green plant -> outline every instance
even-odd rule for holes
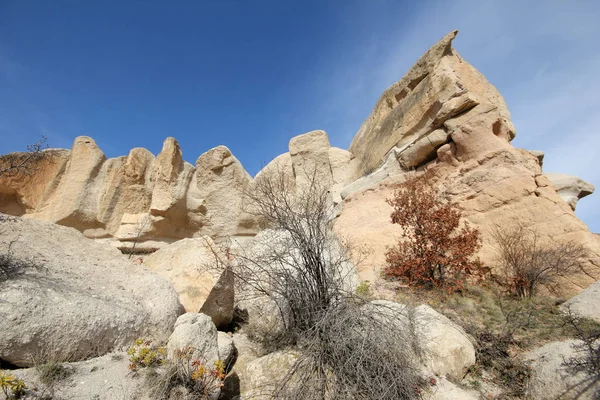
[[[152,341],[150,340],[145,341],[141,338],[137,338],[132,345],[127,351],[130,363],[128,368],[132,371],[136,371],[140,368],[142,368],[163,365],[165,361],[166,351],[165,347],[152,347]]]
[[[23,380],[17,378],[13,375],[7,373],[3,371],[0,371],[0,387],[6,399],[17,399],[21,397],[25,392],[27,388]]]
[[[370,282],[367,280],[362,282],[356,287],[356,291],[355,289],[357,295],[365,297],[369,295],[370,293]]]
[[[449,292],[462,290],[468,277],[482,278],[485,269],[480,261],[474,256],[481,246],[480,232],[466,224],[461,225],[461,211],[457,204],[449,202],[441,202],[433,185],[433,177],[427,172],[426,174],[409,179],[397,187],[393,197],[386,200],[393,208],[391,219],[392,223],[400,225],[402,229],[402,237],[398,244],[386,253],[387,267],[384,272],[388,277],[405,280],[410,286],[439,287]]]
[[[153,397],[159,399],[169,398],[172,391],[179,387],[184,387],[196,397],[203,400],[208,399],[218,393],[223,385],[223,381],[225,377],[225,366],[223,361],[217,359],[211,366],[195,357],[196,348],[188,347],[175,350],[173,360],[169,360],[164,372],[155,375],[151,377],[152,386],[150,391]]]
[[[48,362],[48,363],[40,365],[36,367],[39,377],[40,381],[47,386],[50,386],[56,382],[60,381],[68,377],[73,371],[67,368],[63,364],[54,362]]]

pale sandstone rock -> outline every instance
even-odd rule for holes
[[[92,138],[85,136],[81,136],[75,139],[67,165],[56,190],[48,201],[48,205],[39,216],[45,219],[63,225],[75,227],[81,231],[92,228],[104,228],[103,224],[97,219],[98,203],[101,191],[102,166],[106,158],[104,154],[98,147]]]
[[[369,307],[377,307],[378,312],[385,314],[387,308],[389,311],[390,323],[398,327],[399,332],[415,332],[414,340],[419,351],[415,356],[415,360],[419,360],[423,367],[429,374],[445,377],[458,381],[462,379],[470,366],[475,363],[475,350],[471,341],[460,327],[444,316],[427,305],[421,305],[414,308],[386,300],[371,301]],[[399,345],[410,346],[410,344],[403,343]]]
[[[271,399],[273,395],[273,391],[278,383],[282,380],[298,360],[300,354],[293,351],[278,351],[256,359],[248,363],[244,369],[238,372],[240,383],[241,399]]]
[[[595,382],[584,372],[575,373],[563,364],[573,357],[581,356],[576,347],[583,342],[575,340],[565,340],[567,341],[549,343],[526,354],[523,359],[531,363],[532,373],[529,384],[529,394],[533,400],[556,400],[560,399],[571,400],[577,399],[584,400],[596,399],[600,389],[600,382]]]
[[[28,366],[32,364],[31,356],[50,355],[58,360],[67,359],[76,360],[91,356],[104,354],[116,348],[128,345],[138,337],[146,337],[165,341],[170,334],[174,323],[183,310],[172,287],[167,280],[132,263],[116,249],[106,244],[96,243],[85,238],[74,229],[44,222],[18,218],[14,221],[5,221],[1,223],[0,250],[5,255],[9,246],[15,257],[30,260],[41,267],[37,269],[28,269],[0,285],[0,313],[3,317],[3,324],[0,333],[0,358],[19,366]]]
[[[167,347],[168,358],[175,359],[177,350],[189,347],[193,349],[192,359],[198,359],[206,365],[212,366],[219,358],[218,337],[216,328],[212,322],[211,318],[203,314],[197,313],[185,313],[179,317],[175,323],[173,332],[168,340]]]
[[[545,173],[546,178],[547,177],[562,199],[570,205],[573,210],[575,210],[578,200],[593,193],[595,189],[593,185],[575,176],[565,174],[549,173]]]
[[[177,241],[144,258],[143,265],[169,280],[179,295],[179,299],[187,312],[198,312],[201,308],[211,292],[223,270],[215,261],[215,256],[211,250],[211,248],[218,252],[218,246],[208,237],[188,238]]]
[[[541,168],[543,165],[543,160],[545,156],[545,153],[541,151],[537,150],[529,150],[529,153],[533,155],[533,156],[537,158],[540,166]]]
[[[587,274],[576,274],[561,283],[563,295],[574,294],[600,278],[600,247],[597,240],[574,214],[571,208],[560,197],[542,174],[538,160],[528,152],[510,148],[509,150],[486,154],[479,159],[463,162],[450,158],[430,165],[441,193],[441,197],[458,203],[462,209],[465,219],[482,232],[483,246],[478,255],[486,265],[494,268],[497,256],[492,235],[495,226],[509,226],[518,220],[539,231],[543,238],[556,241],[576,240],[589,250],[589,256],[583,266]],[[394,188],[386,183],[394,181],[388,179],[375,188],[355,193],[346,198],[343,211],[335,223],[336,231],[348,237],[356,247],[364,247],[372,253],[358,267],[362,279],[376,280],[385,266],[385,255],[387,247],[395,245],[400,237],[401,230],[390,222],[391,207],[384,202],[393,196]]]
[[[486,153],[509,147],[508,141],[514,137],[514,128],[510,121],[510,115],[502,98],[494,87],[477,71],[459,56],[451,45],[457,30],[447,35],[426,52],[400,81],[388,88],[381,96],[371,114],[363,124],[353,140],[349,150],[360,162],[355,163],[349,177],[353,180],[375,169],[380,165],[388,151],[395,146],[401,148],[422,138],[442,127],[451,136],[457,147],[457,158],[464,160],[476,158]]]
[[[436,385],[425,391],[423,398],[427,400],[477,400],[481,398],[478,393],[474,391],[468,391],[461,388],[444,378],[436,378]]]
[[[8,174],[0,177],[0,212],[6,213],[12,215],[21,215],[34,213],[40,209],[51,195],[58,185],[61,176],[64,172],[71,153],[70,150],[60,149],[48,149],[43,151],[43,157],[36,160],[26,174]],[[27,157],[27,153],[16,153],[15,157]],[[0,165],[2,162],[2,157],[0,157]]]
[[[219,331],[217,334],[218,351],[220,360],[223,361],[227,370],[233,366],[237,352],[233,338],[227,333]]]
[[[398,156],[398,160],[402,166],[406,169],[417,166],[436,157],[437,153],[436,154],[437,149],[448,141],[448,134],[442,129],[437,129],[426,136],[418,140],[403,151]]]
[[[233,235],[246,232],[245,228],[240,225],[240,217],[242,213],[243,197],[244,192],[253,180],[226,146],[219,146],[201,155],[196,162],[196,179],[195,183],[199,195],[204,199],[206,210],[206,224],[205,228],[211,237],[215,235],[222,236]]]
[[[585,289],[580,293],[576,295],[563,304],[562,308],[566,310],[568,308],[577,315],[595,320],[596,322],[600,323],[600,281],[597,281]]]
[[[328,188],[333,185],[333,178],[329,155],[330,146],[327,134],[323,131],[317,130],[300,135],[291,139],[289,143],[289,151],[291,158],[296,179],[296,186],[297,190],[306,190],[307,186],[313,179],[321,185]]]
[[[35,368],[21,369],[10,371],[17,377],[24,380],[30,389],[35,387],[34,394],[26,398],[44,398],[43,394],[54,393],[52,398],[63,399],[85,399],[108,400],[120,399],[143,400],[151,400],[147,394],[148,390],[145,380],[134,377],[129,369],[129,360],[125,351],[112,353],[85,361],[66,363],[61,364],[70,374],[54,384],[51,389],[45,386],[39,379],[39,371]]]

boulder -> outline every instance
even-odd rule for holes
[[[242,399],[255,399],[260,400],[273,398],[273,391],[294,365],[297,361],[300,355],[294,351],[278,351],[256,359],[248,363],[245,369],[238,372],[241,396]]]
[[[168,339],[177,318],[183,311],[175,292],[167,280],[130,262],[114,247],[87,239],[74,229],[45,222],[17,218],[0,223],[0,254],[9,254],[16,259],[26,261],[31,266],[22,269],[0,285],[0,313],[3,317],[3,325],[0,331],[0,359],[19,366],[32,366],[31,356],[51,356],[56,360],[78,360],[106,353],[116,348],[129,345],[139,336],[159,341]]]
[[[193,353],[192,358],[201,360],[204,364],[212,367],[215,361],[219,359],[218,337],[216,328],[212,322],[211,318],[203,314],[197,313],[185,313],[177,319],[173,332],[168,340],[167,347],[168,357],[172,359],[176,357],[177,351],[188,347],[193,349]]]
[[[529,394],[533,400],[576,399],[580,400],[597,399],[600,392],[600,382],[594,380],[584,372],[576,372],[565,365],[565,361],[580,355],[576,347],[582,342],[575,340],[568,340],[559,342],[552,342],[533,350],[525,355],[524,359],[531,363],[532,373],[529,383]]]
[[[575,176],[565,174],[549,173],[545,173],[545,175],[549,180],[560,196],[574,211],[578,200],[593,193],[595,189],[593,185]]]
[[[211,236],[224,236],[248,233],[256,233],[252,229],[240,224],[240,217],[242,213],[242,202],[244,193],[252,179],[237,159],[226,146],[218,146],[204,153],[197,159],[196,164],[195,178],[192,183],[193,188],[204,201],[204,206],[206,210],[204,232]]]
[[[232,321],[235,297],[234,284],[234,274],[231,268],[226,267],[201,307],[199,312],[203,313],[211,317],[214,324],[220,329],[226,328]]]
[[[218,347],[219,359],[223,361],[226,367],[226,369],[230,369],[234,365],[237,354],[237,350],[235,346],[234,341],[231,335],[227,333],[219,331],[217,338]]]
[[[564,310],[569,309],[574,313],[582,317],[588,318],[600,323],[600,304],[600,281],[597,281],[570,299],[561,306]]]
[[[329,157],[330,143],[327,135],[324,131],[319,130],[306,133],[292,138],[289,143],[289,151],[291,158],[296,179],[296,186],[297,190],[306,190],[307,186],[313,181],[329,189],[333,184],[333,176]]]
[[[472,391],[468,391],[461,388],[444,378],[435,378],[437,383],[424,392],[423,398],[427,400],[476,400],[480,399],[479,393]]]
[[[198,312],[201,308],[216,284],[223,270],[215,260],[215,256],[210,248],[218,252],[218,248],[214,243],[211,238],[206,236],[201,238],[189,238],[180,240],[162,248],[154,253],[145,257],[143,262],[144,266],[166,278],[171,282],[178,294],[181,303],[187,312]]]
[[[414,332],[414,339],[418,352],[414,358],[419,359],[425,371],[429,374],[448,378],[457,381],[462,380],[469,367],[475,364],[475,349],[470,339],[462,329],[450,320],[427,305],[421,305],[414,308],[386,300],[377,300],[371,302],[368,307],[377,307],[377,311],[394,319],[389,322],[398,326],[399,331],[408,332]]]

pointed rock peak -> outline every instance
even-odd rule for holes
[[[99,148],[96,143],[91,137],[85,136],[79,136],[77,137],[76,137],[73,143],[72,150],[78,149],[78,148],[99,149]]]
[[[171,137],[167,137],[164,141],[161,153],[166,152],[173,153],[177,153],[175,152],[181,153],[181,149],[179,144],[175,138]]]
[[[91,137],[85,136],[80,136],[75,138],[72,148],[72,157],[77,158],[80,156],[85,157],[93,154],[102,158],[104,157],[104,153],[102,151],[97,145],[95,141]]]
[[[327,151],[331,146],[326,132],[322,130],[315,130],[292,138],[289,143],[289,151],[292,156],[312,152],[318,152]]]
[[[239,162],[233,155],[229,149],[226,146],[220,145],[216,147],[211,149],[204,153],[197,159],[196,163],[196,167],[209,170],[216,170],[230,165],[236,162],[239,163]]]
[[[181,164],[183,162],[182,153],[180,146],[176,139],[171,137],[167,137],[163,143],[162,151],[157,155],[157,160],[160,164],[166,160],[173,166]]]

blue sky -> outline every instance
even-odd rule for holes
[[[461,1],[340,0],[334,1],[266,1],[256,0],[156,1],[0,0],[0,153],[21,150],[44,134],[52,147],[70,147],[75,136],[91,135],[109,158],[126,154],[132,147],[145,147],[157,155],[165,138],[172,135],[181,143],[185,159],[193,164],[199,155],[218,144],[226,144],[252,175],[264,164],[287,150],[289,138],[314,129],[326,129],[334,146],[346,148],[384,89],[401,77],[425,50],[450,30],[460,30],[453,46],[498,88],[507,101],[517,132],[514,146],[546,151],[545,170],[576,175],[600,187],[600,170],[597,165],[600,154],[600,44],[600,2],[595,0]],[[592,230],[600,233],[600,197],[598,193],[579,202],[577,213]]]

